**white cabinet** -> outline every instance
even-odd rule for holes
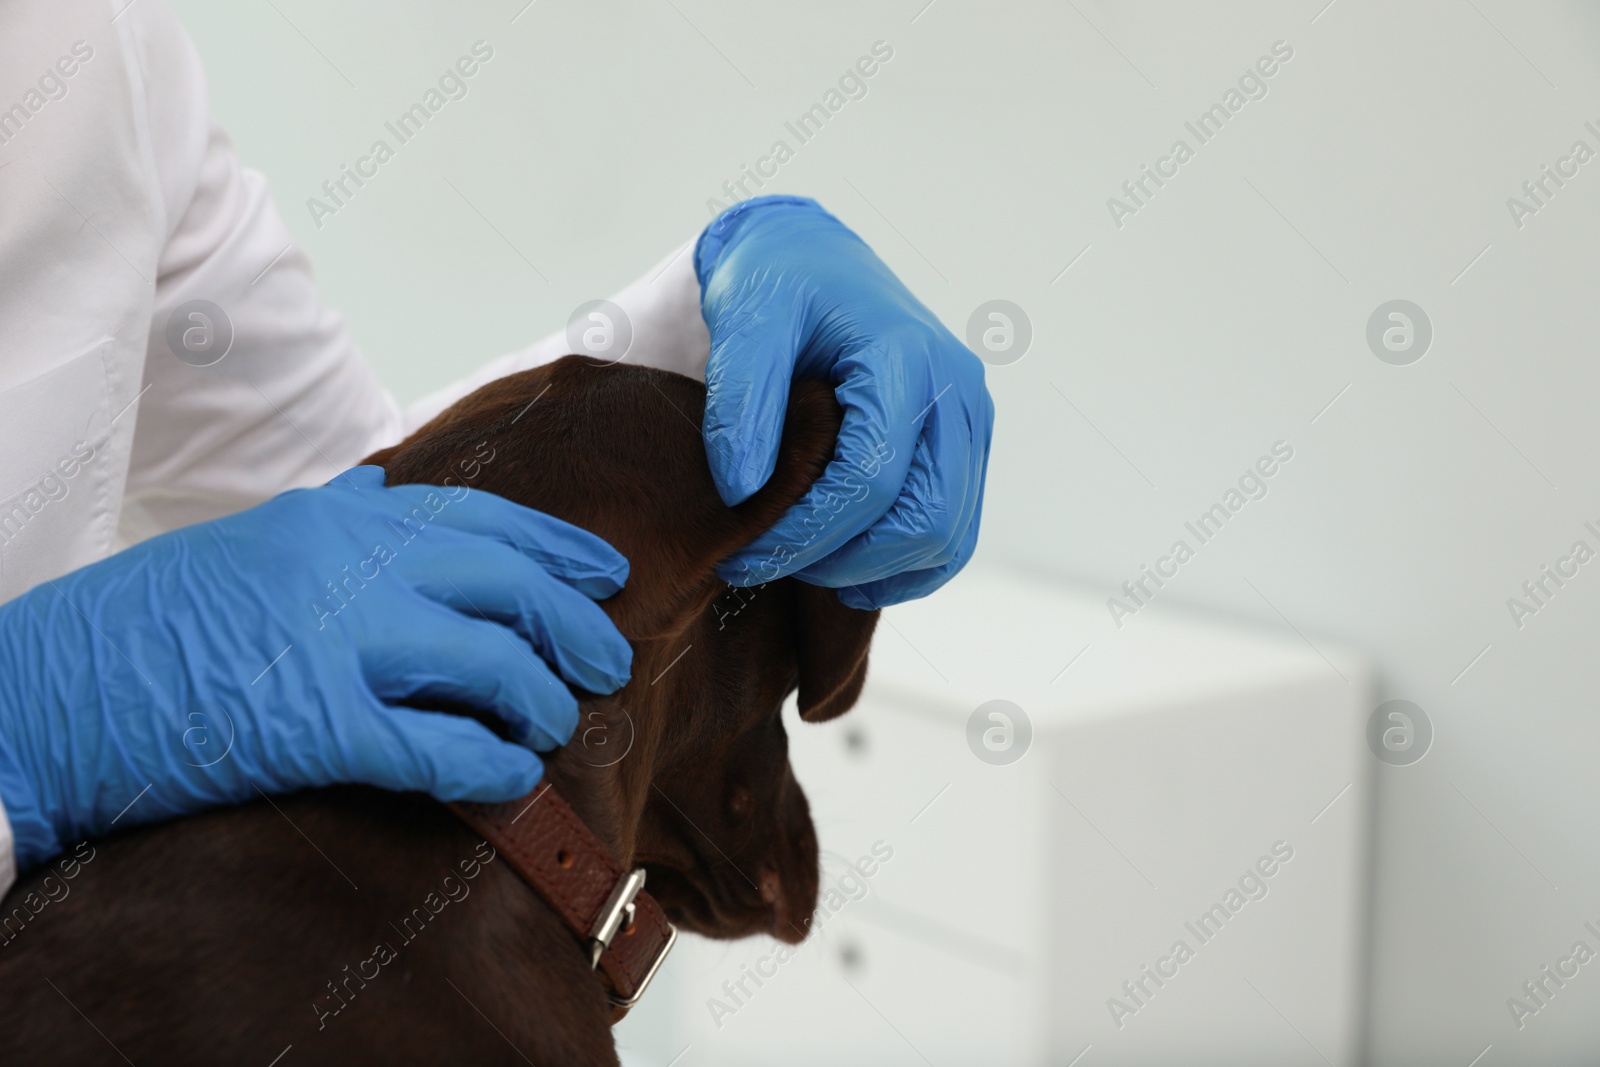
[[[1351,1065],[1359,1055],[1359,987],[1369,803],[1364,725],[1371,708],[1368,671],[1358,659],[1327,646],[1149,608],[1116,628],[1102,598],[1005,574],[971,573],[928,600],[886,612],[863,704],[843,719],[818,727],[790,721],[793,765],[810,798],[823,849],[823,885],[841,890],[819,933],[783,964],[773,961],[774,942],[713,943],[685,937],[648,998],[618,1032],[629,1067],[766,1064],[1046,1065],[1226,1064]],[[1012,701],[1024,715],[982,720],[968,743],[973,711],[992,700]],[[863,864],[870,877],[845,872],[876,849],[893,857]]]

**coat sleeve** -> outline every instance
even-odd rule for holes
[[[141,22],[146,116],[159,191],[169,226],[159,262],[121,529],[125,541],[237,511],[288,488],[323,483],[361,458],[372,444],[398,435],[401,413],[351,339],[342,318],[320,301],[308,258],[293,242],[259,174],[241,167],[227,134],[210,119],[205,79],[198,56],[175,16],[157,3],[130,10]]]
[[[165,9],[153,4],[157,31],[144,35],[155,55],[147,57],[149,122],[171,229],[159,266],[143,384],[121,528],[124,541],[238,511],[288,488],[323,483],[370,452],[394,442],[456,399],[489,380],[569,353],[565,329],[521,351],[503,357],[402,412],[380,382],[338,315],[321,302],[307,255],[293,242],[269,195],[264,177],[240,166],[228,136],[210,118],[201,63],[183,30]],[[710,342],[700,311],[698,283],[687,244],[614,299],[631,323],[633,339],[625,359],[702,377]],[[228,333],[226,355],[210,365],[193,366],[207,355],[173,358],[196,307],[195,337],[217,346]]]
[[[710,345],[709,333],[701,312],[699,283],[693,268],[692,241],[680,247],[610,301],[621,310],[631,334],[631,342],[621,360],[671,371],[703,381]],[[408,433],[454,402],[487,382],[561,357],[577,350],[564,329],[525,349],[490,361],[476,372],[420,400],[405,412],[404,423]]]

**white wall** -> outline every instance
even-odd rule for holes
[[[1381,766],[1369,1015],[1374,1064],[1469,1063],[1567,1063],[1600,1047],[1600,965],[1586,968],[1519,1032],[1505,1006],[1522,982],[1600,924],[1595,630],[1600,611],[1600,564],[1587,567],[1519,630],[1505,599],[1599,523],[1595,406],[1600,160],[1590,164],[1519,230],[1505,199],[1580,138],[1600,149],[1600,16],[1583,4],[1475,0],[1185,4],[958,0],[760,5],[722,0],[552,1],[479,3],[177,4],[210,68],[214,106],[249,164],[269,174],[281,208],[386,380],[407,399],[561,324],[575,305],[616,289],[705,222],[707,201],[879,39],[895,56],[768,187],[814,194],[859,230],[959,334],[980,301],[1005,297],[1028,311],[1036,337],[1025,359],[990,374],[1000,411],[982,556],[1114,586],[1152,561],[1275,440],[1291,442],[1295,457],[1160,596],[1363,649],[1381,664],[1383,694],[1420,703],[1437,729],[1432,752],[1413,767]],[[339,214],[314,228],[303,201],[480,37],[496,49],[464,100],[452,103]],[[1105,201],[1176,138],[1277,40],[1295,55],[1147,206],[1116,228]],[[1421,304],[1435,327],[1431,350],[1413,366],[1380,363],[1363,337],[1370,312],[1395,297]]]

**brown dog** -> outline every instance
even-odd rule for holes
[[[508,864],[446,808],[426,797],[351,787],[310,792],[119,833],[20,879],[0,909],[0,1063],[260,1063],[307,1064],[472,1062],[559,1065],[616,1064],[607,998],[582,945]],[[833,454],[840,412],[825,384],[796,383],[776,472],[761,493],[733,509],[720,503],[699,439],[704,387],[678,375],[570,358],[493,383],[454,406],[401,445],[377,455],[390,481],[481,487],[582,526],[604,537],[631,560],[628,586],[603,606],[635,648],[632,681],[612,697],[584,697],[574,741],[547,760],[548,777],[622,864],[646,867],[649,891],[682,928],[717,938],[765,932],[795,943],[805,935],[817,901],[817,843],[804,796],[789,767],[781,704],[796,688],[803,719],[817,722],[845,712],[859,696],[875,614],[843,608],[832,593],[788,579],[735,591],[716,578],[713,565],[771,525],[811,485]]]

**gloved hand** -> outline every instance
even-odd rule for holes
[[[111,829],[268,794],[340,782],[428,792],[442,800],[504,801],[529,792],[544,773],[537,750],[561,746],[577,726],[577,704],[564,682],[595,693],[614,691],[630,677],[631,648],[594,601],[622,588],[627,561],[596,536],[483,491],[415,485],[385,488],[382,468],[365,465],[320,488],[291,491],[237,515],[171,532],[32,590],[0,609],[0,795],[13,828],[19,870],[51,856],[66,843]],[[449,700],[501,719],[520,745],[505,743],[470,718],[406,708],[409,700]]]
[[[752,585],[790,573],[813,584],[840,588],[840,600],[853,607],[872,608],[919,597],[936,589],[963,567],[975,549],[994,414],[980,361],[911,294],[861,239],[810,199],[776,196],[747,200],[727,210],[706,228],[695,247],[695,268],[702,287],[702,311],[711,336],[704,432],[713,478],[725,503],[736,504],[761,488],[775,468],[790,380],[804,374],[831,379],[845,414],[835,458],[807,496],[770,531],[722,566],[722,578],[736,585]]]

